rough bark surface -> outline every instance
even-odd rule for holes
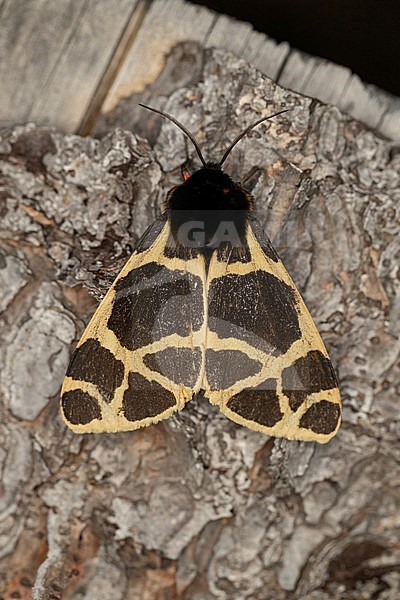
[[[399,356],[400,306],[399,266],[400,252],[400,153],[393,146],[335,109],[276,86],[246,63],[221,51],[207,50],[191,82],[178,89],[170,80],[168,98],[153,91],[153,104],[175,115],[197,136],[207,157],[217,159],[235,135],[252,121],[285,105],[291,112],[257,129],[235,149],[225,167],[238,181],[256,166],[246,185],[255,195],[258,215],[307,302],[338,370],[344,405],[344,422],[338,435],[326,446],[271,439],[231,423],[203,399],[194,400],[177,416],[164,423],[131,433],[76,436],[64,426],[58,411],[58,391],[74,344],[97,303],[87,289],[99,299],[139,236],[158,213],[166,190],[179,180],[179,165],[186,159],[182,134],[171,124],[147,113],[140,118],[154,147],[133,132],[117,129],[100,139],[82,138],[28,125],[5,132],[1,142],[0,242],[1,396],[0,597],[7,598],[114,600],[181,600],[394,599],[400,596]]]

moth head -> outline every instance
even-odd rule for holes
[[[181,130],[190,140],[193,144],[204,168],[221,170],[224,163],[232,150],[241,139],[247,135],[250,131],[263,122],[264,122],[289,110],[288,109],[284,109],[266,117],[263,117],[250,125],[236,137],[227,149],[219,162],[206,162],[201,152],[199,144],[192,133],[181,123],[174,117],[162,111],[143,104],[139,103],[140,106],[163,116],[178,126]]]

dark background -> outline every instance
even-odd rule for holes
[[[223,0],[194,0],[195,3],[249,22],[258,30],[279,41],[288,41],[292,47],[302,50],[314,56],[319,56],[348,67],[365,81],[376,85],[400,97],[400,0]]]

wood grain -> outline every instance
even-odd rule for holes
[[[54,0],[4,0],[1,16],[0,52],[2,59],[0,66],[0,78],[2,82],[2,98],[0,110],[0,120],[2,124],[31,121],[41,124],[55,125],[71,132],[78,127],[116,49],[137,3],[130,0],[119,0],[117,9],[114,3],[104,0],[65,0],[61,2]]]
[[[286,43],[277,43],[266,35],[254,31],[251,25],[188,3],[183,0],[153,0],[136,39],[104,102],[97,131],[103,130],[102,121],[107,120],[110,112],[119,110],[119,103],[126,103],[130,97],[134,101],[141,95],[151,102],[151,92],[164,69],[169,56],[177,45],[184,42],[198,42],[200,48],[217,47],[223,48],[241,57],[259,69],[265,75],[276,81],[282,86],[337,106],[343,111],[362,121],[391,139],[400,140],[400,128],[398,116],[400,100],[386,92],[363,82],[347,68],[316,57],[312,57],[292,48]],[[184,65],[188,71],[186,78],[190,73],[190,65]],[[183,76],[181,72],[177,77],[178,81]]]
[[[120,110],[120,105],[140,97],[151,101],[151,94],[165,69],[168,58],[179,44],[197,42],[200,54],[205,47],[221,47],[245,59],[281,85],[337,106],[343,111],[364,122],[385,136],[396,141],[400,141],[400,99],[363,82],[346,68],[316,57],[309,56],[292,48],[285,42],[278,44],[271,38],[254,30],[251,25],[191,4],[183,0],[120,0],[117,4],[103,0],[67,0],[61,3],[56,0],[3,0],[1,7],[0,51],[2,56],[0,75],[2,83],[2,99],[0,110],[0,125],[33,121],[40,125],[54,125],[67,131],[75,131],[83,135],[104,130],[104,122],[114,122],[112,113]],[[191,62],[179,65],[186,72],[175,74],[177,83],[191,79],[192,66]],[[195,72],[198,65],[197,56],[191,56]],[[164,96],[171,90],[165,89]]]

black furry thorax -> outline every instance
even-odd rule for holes
[[[245,190],[237,183],[233,181],[229,175],[224,172],[216,165],[211,163],[206,166],[196,171],[185,181],[182,184],[175,187],[168,193],[166,201],[166,208],[172,210],[234,210],[251,211],[253,208],[253,199],[250,193]]]
[[[198,241],[197,250],[216,248],[228,240],[233,246],[245,246],[246,231],[249,214],[253,208],[253,199],[250,193],[245,190],[217,165],[209,164],[196,171],[181,184],[171,189],[167,196],[166,205],[171,225],[171,231],[176,243],[181,246],[191,247],[192,242],[191,229],[196,232]],[[203,230],[203,237],[198,233]]]

